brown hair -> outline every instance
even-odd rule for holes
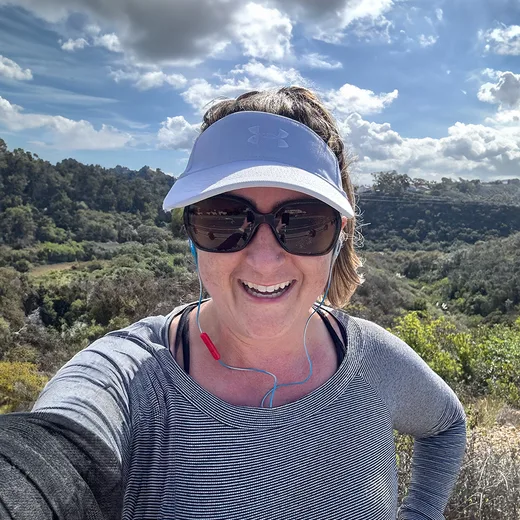
[[[234,99],[220,101],[208,109],[204,116],[201,131],[205,130],[212,124],[226,116],[239,111],[259,111],[277,114],[299,121],[309,127],[323,139],[335,154],[340,166],[343,188],[352,206],[355,207],[354,191],[348,171],[349,162],[335,120],[316,95],[307,88],[293,86],[282,88],[278,90],[254,91],[246,93]],[[328,300],[334,307],[342,307],[347,303],[357,287],[363,281],[361,275],[356,271],[363,264],[355,251],[356,218],[349,218],[343,232],[344,244],[333,268],[332,279],[328,295]]]

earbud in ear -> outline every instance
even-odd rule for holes
[[[338,239],[333,252],[333,261],[335,261],[339,255],[342,247],[343,245],[343,240],[344,239],[340,238]]]
[[[189,239],[189,244],[191,253],[194,259],[196,266],[198,266],[198,258],[197,251],[192,241],[190,240]]]

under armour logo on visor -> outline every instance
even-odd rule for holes
[[[278,148],[288,148],[289,146],[284,139],[290,134],[280,128],[277,135],[270,133],[260,133],[260,126],[252,126],[254,127],[249,127],[249,131],[253,134],[247,141],[252,144],[258,145],[261,138],[266,139],[273,139],[278,140]]]

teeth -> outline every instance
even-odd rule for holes
[[[277,290],[280,290],[285,288],[291,284],[291,281],[284,282],[279,284],[268,286],[261,285],[250,283],[252,282],[245,282],[244,280],[243,284],[250,288],[254,289],[259,292],[266,293],[272,293]]]

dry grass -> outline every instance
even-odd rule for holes
[[[520,520],[520,411],[504,406],[497,406],[496,402],[478,403],[480,422],[469,431],[466,453],[461,472],[455,489],[445,513],[446,520]],[[399,488],[401,497],[406,491],[411,464],[412,446],[412,439],[399,436],[397,440]],[[474,420],[474,416],[469,418]]]
[[[512,426],[497,426],[489,430],[475,429],[470,432],[468,439],[468,445],[465,459],[459,480],[446,512],[446,520],[519,520],[520,514],[520,431]]]

